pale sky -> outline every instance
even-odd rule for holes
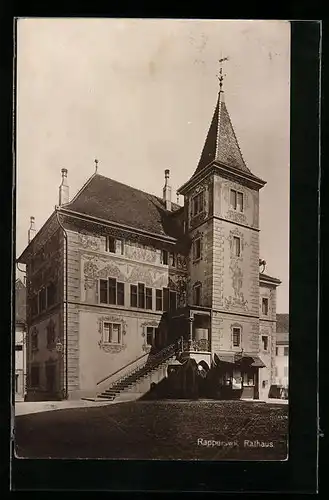
[[[256,175],[268,182],[260,192],[260,257],[267,261],[266,273],[282,280],[277,296],[277,313],[289,312],[289,227],[290,125],[290,23],[285,21],[252,21],[101,19],[40,19],[19,19],[17,38],[17,204],[16,255],[20,254],[26,246],[30,215],[35,217],[37,230],[41,227],[58,203],[58,189],[61,178],[61,168],[67,168],[71,199],[94,171],[94,158],[100,160],[98,173],[162,197],[165,169],[170,168],[173,198],[176,202],[176,190],[193,174],[200,156],[217,99],[219,58],[226,55],[224,88],[227,107],[247,166]]]

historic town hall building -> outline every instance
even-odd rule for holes
[[[266,183],[251,172],[243,159],[224,100],[221,84],[218,99],[200,160],[194,172],[178,192],[184,199],[184,206],[172,202],[169,171],[165,170],[165,182],[162,199],[101,175],[95,172],[73,199],[69,199],[67,170],[63,168],[58,205],[40,230],[36,232],[32,218],[28,245],[17,261],[26,265],[27,301],[27,399],[90,398],[185,397],[236,398],[266,398],[271,384],[275,382],[276,318],[276,289],[280,281],[263,273],[265,265],[259,254],[259,191]]]

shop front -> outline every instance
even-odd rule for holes
[[[215,354],[216,378],[216,398],[221,399],[259,399],[259,369],[265,366],[257,355],[252,355],[232,353]]]

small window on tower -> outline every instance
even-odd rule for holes
[[[234,255],[238,257],[240,256],[241,252],[241,242],[239,237],[234,236],[233,239],[233,247]]]
[[[232,209],[236,210],[237,206],[237,194],[236,190],[231,189],[230,194],[230,204]]]
[[[243,193],[239,192],[237,194],[237,209],[239,212],[243,212],[244,207],[243,206]]]
[[[232,334],[233,338],[233,347],[240,347],[241,339],[241,329],[238,327],[234,327],[233,330]]]
[[[262,298],[262,314],[264,315],[268,315],[268,298]]]
[[[200,260],[201,258],[201,238],[196,238],[193,242],[193,260],[196,261]]]
[[[262,338],[263,350],[266,351],[268,350],[268,336],[264,336],[263,334]]]

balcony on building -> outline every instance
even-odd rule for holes
[[[180,359],[192,358],[198,363],[205,360],[210,368],[211,360],[211,346],[210,337],[211,315],[211,309],[206,307],[198,306],[188,306],[175,311],[171,318],[170,325],[170,331],[172,340],[178,340],[180,348]]]

